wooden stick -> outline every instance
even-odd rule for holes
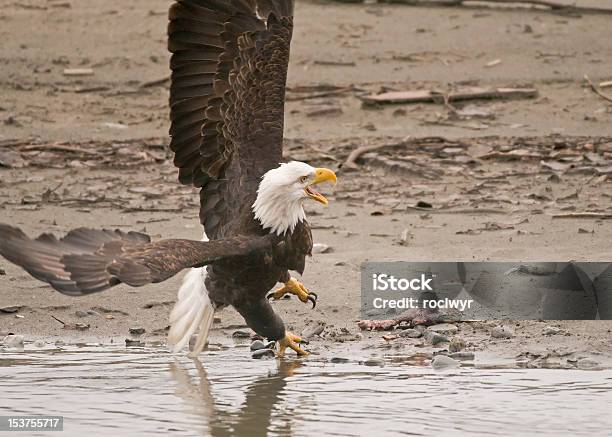
[[[552,216],[552,218],[559,219],[581,219],[585,218],[596,219],[612,219],[612,214],[601,213],[591,212],[577,212],[579,213],[574,213],[556,214]]]
[[[533,88],[497,88],[469,87],[447,93],[447,94],[434,90],[395,91],[360,97],[366,104],[389,103],[411,103],[434,102],[440,102],[448,104],[448,102],[455,101],[481,99],[501,99],[524,98],[533,98],[538,95],[538,91]]]
[[[609,96],[605,94],[591,81],[589,77],[585,73],[584,78],[587,82],[591,90],[600,97],[605,100],[609,102],[612,102],[612,97]]]

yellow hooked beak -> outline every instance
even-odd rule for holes
[[[307,195],[314,200],[323,204],[326,205],[328,204],[328,200],[321,194],[311,187],[323,182],[330,182],[334,184],[338,181],[335,173],[331,170],[326,168],[316,168],[315,171],[315,176],[312,182],[304,189]]]

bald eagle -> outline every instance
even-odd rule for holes
[[[180,182],[200,188],[200,220],[206,230],[202,241],[175,239],[152,241],[146,233],[76,228],[60,239],[46,232],[32,241],[20,229],[0,223],[0,254],[65,295],[79,296],[102,291],[122,283],[135,287],[163,281],[189,267],[170,317],[171,325],[168,342],[177,351],[183,348],[199,327],[200,333],[192,355],[203,351],[216,309],[232,305],[258,335],[279,342],[280,357],[288,347],[300,355],[306,355],[299,345],[302,339],[286,330],[283,322],[268,301],[292,293],[303,302],[315,304],[317,296],[290,275],[290,271],[304,272],[306,255],[311,255],[312,235],[302,204],[309,199],[326,204],[328,200],[313,187],[319,183],[337,181],[333,171],[294,161],[281,164],[285,90],[293,23],[293,0],[178,0],[170,7],[168,32],[171,57],[172,81],[170,89],[171,145]],[[285,283],[282,287],[268,294],[277,282]]]

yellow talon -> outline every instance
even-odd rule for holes
[[[301,349],[298,344],[303,340],[300,337],[286,330],[285,337],[279,341],[279,348],[278,357],[283,357],[285,353],[286,348],[288,347],[296,352],[298,356],[305,356],[309,355],[309,353]]]
[[[307,303],[309,300],[312,304],[313,309],[316,305],[317,295],[311,292],[302,284],[294,278],[290,278],[283,287],[281,287],[274,291],[268,294],[268,299],[272,298],[276,300],[281,299],[284,295],[288,294],[292,294],[298,297],[302,302]]]

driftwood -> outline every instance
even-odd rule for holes
[[[435,136],[430,137],[412,138],[408,137],[397,143],[388,143],[362,146],[352,151],[342,165],[342,168],[347,169],[355,169],[360,167],[356,162],[363,154],[384,148],[392,148],[405,147],[409,145],[424,143],[443,143],[449,141],[443,137]]]
[[[141,84],[140,84],[139,88],[143,89],[148,88],[164,85],[169,82],[170,82],[171,78],[168,74],[167,76],[157,79],[145,82]]]
[[[609,102],[612,102],[612,97],[609,96],[604,93],[591,81],[589,77],[588,77],[585,73],[584,78],[587,82],[591,90],[597,95],[603,99]]]
[[[392,104],[405,103],[439,102],[447,105],[453,101],[484,99],[507,99],[530,98],[537,97],[538,91],[534,88],[498,88],[468,87],[445,93],[439,91],[433,90],[395,91],[360,97],[365,104],[381,104],[388,103]]]
[[[557,219],[612,219],[612,214],[601,213],[591,212],[580,212],[576,213],[556,214],[551,217]]]

